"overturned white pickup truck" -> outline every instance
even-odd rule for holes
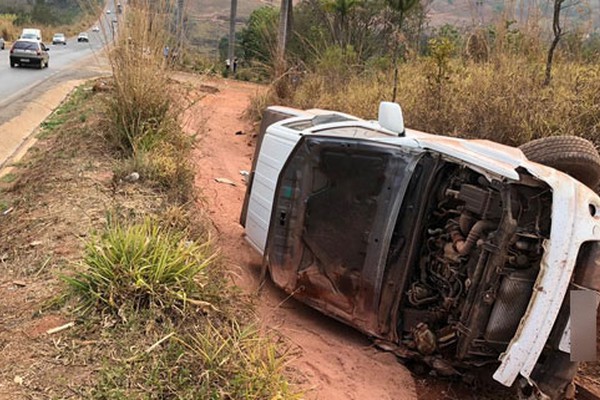
[[[368,334],[403,357],[420,360],[443,374],[460,374],[474,367],[491,366],[494,380],[540,398],[562,398],[573,396],[572,380],[579,364],[571,361],[569,290],[600,291],[600,199],[593,190],[600,180],[600,157],[589,141],[574,137],[556,137],[533,141],[519,149],[481,140],[467,140],[428,134],[404,128],[400,106],[382,102],[377,123],[330,111],[270,107],[265,111],[241,217],[248,241],[264,256],[264,264],[275,284],[304,302]]]

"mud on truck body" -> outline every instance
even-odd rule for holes
[[[570,330],[569,289],[600,290],[600,198],[585,184],[554,168],[531,161],[527,157],[559,167],[592,186],[600,180],[600,157],[591,144],[581,138],[564,137],[532,142],[519,149],[483,140],[467,140],[428,134],[404,128],[400,106],[382,102],[377,123],[330,111],[269,107],[264,114],[241,217],[249,243],[263,254],[264,265],[275,284],[305,303],[365,333],[404,358],[422,361],[443,375],[460,374],[475,367],[492,366],[493,379],[508,387],[519,381],[538,398],[569,398],[578,364],[570,361]]]

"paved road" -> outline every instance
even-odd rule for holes
[[[90,33],[91,42],[87,43],[83,42],[79,43],[74,39],[70,40],[66,46],[62,45],[51,45],[49,53],[50,57],[49,62],[49,67],[38,71],[37,66],[20,68],[10,68],[9,63],[9,52],[8,48],[0,52],[0,109],[5,101],[19,94],[24,89],[28,88],[37,83],[48,80],[51,77],[72,68],[75,63],[91,55],[99,52],[102,47],[101,39],[98,33]]]
[[[51,93],[60,92],[65,87],[81,80],[98,76],[107,73],[107,64],[104,52],[105,45],[112,39],[112,23],[117,17],[114,13],[108,14],[104,13],[98,23],[101,32],[88,31],[90,42],[77,42],[76,38],[69,38],[67,45],[50,45],[52,38],[43,38],[50,49],[49,68],[41,70],[34,67],[18,68],[9,68],[9,49],[0,50],[0,167],[6,164],[15,152],[24,147],[35,127],[44,120],[54,107],[59,105],[61,98],[54,96],[51,101],[47,99]],[[114,1],[110,0],[108,6],[114,11]]]
[[[0,50],[0,124],[6,116],[4,110],[7,106],[22,97],[35,86],[71,71],[87,67],[100,66],[100,58],[103,48],[112,35],[111,21],[117,18],[115,13],[108,14],[104,13],[101,19],[101,32],[88,31],[90,42],[77,42],[76,38],[68,38],[68,45],[50,45],[52,38],[43,38],[50,51],[49,69],[40,70],[34,67],[16,68],[10,68],[9,61],[9,46],[4,50]],[[109,8],[114,9],[113,2]]]

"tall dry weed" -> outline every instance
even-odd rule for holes
[[[453,59],[442,79],[437,79],[437,67],[429,58],[422,58],[400,66],[398,100],[402,107],[408,127],[428,132],[472,138],[484,138],[512,145],[518,145],[532,139],[553,135],[572,135],[583,136],[600,144],[600,66],[561,61],[555,65],[553,84],[549,87],[542,87],[543,69],[540,64],[530,62],[526,57],[507,53],[500,56],[496,55],[489,63],[478,63]],[[370,119],[375,119],[379,102],[391,99],[389,74],[362,74],[353,76],[344,84],[331,89],[320,72],[313,72],[307,76],[288,103],[299,108],[311,108],[316,107],[341,111]]]
[[[193,170],[188,157],[194,140],[182,132],[179,119],[180,105],[176,100],[177,93],[171,93],[173,86],[170,82],[170,62],[173,49],[169,49],[169,54],[165,57],[164,50],[172,42],[170,28],[173,5],[169,0],[154,2],[140,0],[130,1],[115,27],[115,32],[105,32],[107,36],[115,36],[108,55],[113,74],[114,89],[112,95],[107,97],[107,127],[108,137],[126,158],[117,170],[116,177],[122,177],[131,172],[138,172],[142,178],[168,190],[174,200],[182,204],[194,197],[193,182]]]
[[[172,129],[172,121],[177,118],[171,113],[172,105],[169,93],[167,63],[163,55],[163,48],[168,45],[169,35],[168,29],[170,4],[165,2],[153,3],[144,0],[131,3],[124,15],[116,26],[116,38],[109,52],[109,59],[113,74],[115,93],[108,102],[108,111],[111,124],[110,130],[114,141],[127,155],[140,150],[149,150]]]

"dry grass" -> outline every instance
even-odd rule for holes
[[[555,64],[553,84],[548,87],[542,87],[543,69],[540,64],[531,62],[525,57],[507,54],[496,58],[487,64],[452,59],[441,77],[434,61],[427,57],[400,65],[398,101],[402,106],[407,127],[434,133],[455,135],[463,137],[484,138],[513,145],[517,145],[532,139],[552,135],[573,135],[584,136],[600,144],[600,67],[564,61]],[[375,119],[379,101],[391,99],[390,73],[369,71],[349,77],[343,84],[332,87],[327,76],[332,74],[310,73],[288,101],[293,105],[302,108],[318,107],[346,112],[366,118]]]
[[[89,86],[78,90],[44,125],[38,141],[7,182],[0,182],[0,207],[14,210],[0,217],[0,234],[7,239],[0,243],[0,263],[6,267],[0,287],[4,299],[0,307],[8,325],[0,334],[3,347],[0,375],[15,398],[70,397],[104,399],[141,398],[246,398],[253,399],[296,398],[295,386],[290,384],[286,349],[255,328],[251,301],[230,285],[226,266],[221,259],[212,257],[207,221],[198,220],[200,211],[192,205],[182,206],[166,193],[143,181],[130,182],[113,179],[115,149],[101,139],[106,117],[100,111],[113,91],[94,93]],[[51,300],[70,290],[56,276],[72,276],[79,282],[77,295],[65,303]],[[45,335],[46,330],[76,320],[75,327],[54,335]],[[24,378],[24,385],[12,384],[15,375]],[[80,307],[91,306],[88,313],[82,314]],[[24,286],[14,286],[11,281],[24,282]]]
[[[163,49],[168,43],[167,20],[163,13],[154,13],[148,3],[129,7],[125,17],[119,25],[119,36],[114,47],[109,51],[109,59],[113,74],[115,92],[107,104],[107,109],[110,120],[110,134],[116,145],[127,155],[152,149],[161,140],[177,129],[176,118],[169,95],[168,74],[162,54]]]
[[[402,106],[407,127],[434,133],[473,138],[485,138],[516,146],[535,138],[553,135],[574,135],[586,137],[600,146],[600,66],[596,63],[589,63],[572,51],[573,44],[568,41],[581,39],[566,37],[555,57],[552,82],[548,87],[543,85],[547,45],[538,28],[524,27],[518,28],[508,23],[497,23],[491,36],[479,31],[479,47],[485,47],[485,54],[475,55],[473,48],[465,48],[469,38],[468,31],[464,38],[453,39],[440,35],[430,40],[424,56],[409,51],[407,58],[399,67],[397,102]],[[379,102],[392,100],[393,72],[386,57],[360,60],[351,48],[344,51],[334,46],[321,51],[307,67],[307,73],[292,75],[293,69],[273,82],[271,91],[254,99],[248,113],[252,116],[261,115],[260,108],[275,103],[306,109],[315,107],[341,111],[375,120]],[[277,90],[282,86],[286,86],[286,90]]]
[[[163,49],[170,43],[169,24],[169,10],[173,8],[173,3],[139,1],[128,6],[118,25],[119,36],[109,52],[109,60],[113,72],[112,95],[107,99],[106,106],[107,115],[106,126],[107,137],[119,151],[123,160],[116,170],[116,179],[124,178],[132,172],[138,173],[142,179],[151,182],[172,195],[173,200],[182,203],[192,200],[195,196],[192,183],[194,174],[188,158],[194,140],[182,132],[179,118],[181,111],[173,98],[178,95],[169,81],[169,64],[163,55]]]

